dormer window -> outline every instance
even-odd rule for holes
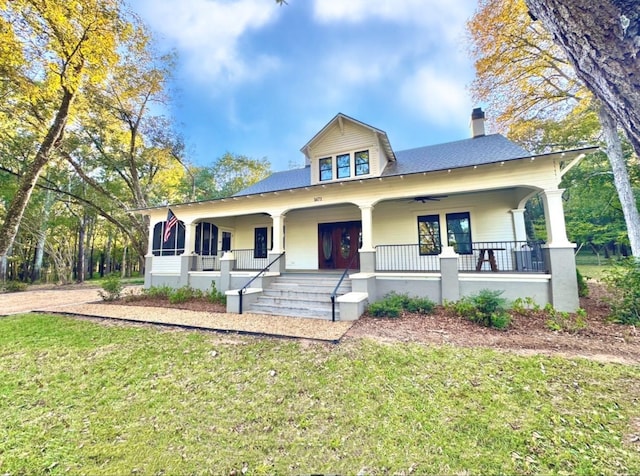
[[[346,179],[357,176],[361,176],[370,174],[369,150],[363,150],[353,153],[349,153],[339,154],[335,156],[335,167],[333,157],[320,158],[318,162],[319,166],[319,181],[327,181],[335,179]]]
[[[332,161],[332,157],[324,158],[319,160],[320,174],[320,181],[325,181],[333,179]]]
[[[365,175],[369,174],[370,170],[369,165],[369,153],[368,149],[363,151],[355,152],[355,176]]]
[[[350,169],[351,171],[351,163],[350,154],[343,154],[337,156],[336,160],[337,164],[337,179],[345,178],[349,178],[351,174]]]

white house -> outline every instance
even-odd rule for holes
[[[484,135],[484,112],[475,108],[472,117],[472,138],[402,151],[393,150],[386,132],[339,113],[301,149],[307,160],[304,168],[276,173],[233,196],[222,199],[169,205],[179,220],[164,240],[167,206],[137,210],[150,217],[149,248],[146,260],[145,286],[171,285],[208,289],[213,282],[218,290],[227,292],[229,312],[258,312],[341,319],[357,319],[368,303],[378,300],[391,291],[427,297],[437,302],[452,301],[485,288],[503,290],[505,298],[530,297],[542,306],[550,302],[557,310],[574,311],[579,307],[573,244],[567,240],[560,183],[563,175],[594,147],[538,155],[531,153],[498,134]],[[535,243],[527,239],[524,220],[525,202],[537,194],[544,201],[547,243]]]

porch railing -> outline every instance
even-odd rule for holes
[[[247,271],[246,270],[252,271],[262,269],[268,264],[268,258],[254,258],[254,249],[236,249],[230,251],[234,253],[235,261],[235,270]],[[222,251],[217,256],[207,256],[197,255],[193,256],[190,267],[190,271],[220,271],[221,267],[220,259],[222,255]]]
[[[192,257],[190,269],[192,271],[220,271],[220,257],[216,255],[207,256],[201,255],[196,255]]]
[[[472,252],[464,254],[459,254],[458,267],[461,272],[523,272],[530,273],[545,272],[548,268],[545,262],[540,242],[526,241],[493,241],[489,242],[472,242]],[[377,245],[376,250],[376,271],[394,271],[437,272],[441,269],[438,254],[421,255],[419,244],[402,244],[400,245]]]
[[[254,258],[255,249],[232,249],[235,259],[235,270],[260,270],[264,268],[268,265],[268,259],[266,255],[264,258]]]

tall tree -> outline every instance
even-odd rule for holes
[[[640,10],[637,0],[602,0],[595,5],[592,0],[525,0],[533,18],[539,20],[552,35],[555,42],[560,46],[575,69],[577,75],[594,95],[604,106],[606,111],[625,132],[638,157],[640,156]]]
[[[98,83],[104,80],[118,56],[119,38],[127,35],[130,27],[121,17],[121,5],[119,0],[68,0],[64,1],[36,0],[13,0],[2,4],[1,23],[2,39],[8,47],[0,48],[0,70],[6,72],[12,87],[12,97],[17,100],[14,113],[27,116],[38,145],[26,161],[15,193],[7,209],[0,231],[0,256],[5,255],[15,237],[24,212],[41,173],[61,141],[77,96],[87,83]]]
[[[530,17],[524,0],[481,0],[478,11],[469,23],[469,30],[473,45],[472,52],[476,59],[477,77],[472,86],[475,98],[486,100],[499,112],[498,123],[509,126],[512,137],[529,136],[529,147],[533,150],[540,149],[534,143],[540,144],[542,136],[552,123],[568,120],[574,131],[583,135],[573,135],[572,144],[553,144],[576,146],[585,141],[596,141],[599,130],[597,117],[603,118],[600,106],[592,100],[592,95],[576,75],[574,68],[560,47],[553,44],[551,35]],[[623,209],[632,250],[635,256],[640,256],[640,218],[622,154],[614,122],[602,120],[600,124],[605,131],[604,135],[618,193]]]

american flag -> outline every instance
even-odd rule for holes
[[[178,223],[178,219],[177,218],[171,210],[169,208],[168,212],[167,219],[165,224],[164,239],[165,244],[169,239],[171,235],[171,231],[176,224]]]

